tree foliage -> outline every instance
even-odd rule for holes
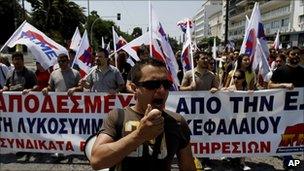
[[[6,24],[5,27],[0,27],[0,44],[5,43],[22,22],[26,19],[31,24],[51,38],[62,45],[67,47],[76,27],[79,27],[80,32],[83,33],[85,28],[87,30],[89,39],[94,49],[101,45],[102,36],[104,38],[106,43],[111,42],[111,47],[113,48],[112,26],[114,26],[115,31],[129,42],[130,41],[142,35],[142,29],[139,27],[135,27],[131,35],[125,32],[121,31],[119,27],[112,21],[106,20],[101,16],[98,15],[96,11],[92,11],[88,18],[84,14],[84,8],[75,3],[70,0],[13,0],[9,1],[5,0],[0,0],[0,18],[2,22]],[[25,11],[20,4],[23,1],[27,1],[31,6],[31,11]],[[168,39],[172,45],[174,52],[178,46],[175,40],[171,38]]]
[[[4,44],[9,38],[13,33],[17,27],[21,24],[26,16],[24,11],[20,5],[17,0],[1,0],[0,3],[0,20],[4,25],[3,24],[0,28],[0,44]]]
[[[197,43],[199,48],[204,49],[211,49],[212,45],[213,47],[214,37],[207,37],[209,38],[204,38],[202,39]],[[216,44],[218,45],[220,44],[220,40],[217,36],[216,38]]]
[[[77,26],[81,28],[86,21],[86,17],[83,13],[83,8],[79,7],[76,3],[69,0],[26,0],[31,4],[32,8],[31,18],[30,22],[36,27],[51,37],[56,41],[62,44],[66,44],[67,40],[71,39],[72,36]]]
[[[142,29],[139,27],[135,27],[133,30],[132,34],[131,34],[133,38],[136,38],[141,36],[142,34]]]

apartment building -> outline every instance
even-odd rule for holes
[[[219,11],[209,16],[209,24],[210,32],[210,36],[214,37],[218,37],[219,39],[224,40],[224,35],[222,31],[223,17],[221,8]]]
[[[280,30],[280,39],[284,47],[288,46],[304,46],[304,0],[259,0],[262,19],[264,25],[265,33],[269,40],[273,40],[277,31]],[[245,30],[246,16],[250,17],[255,1],[253,0],[229,0],[229,9],[228,36],[230,40],[238,40],[243,39],[244,34]]]
[[[202,38],[211,36],[211,33],[209,23],[209,17],[214,14],[221,10],[222,10],[222,0],[203,0],[202,3],[203,3],[200,9],[198,10],[193,18],[194,22],[195,22],[194,27],[194,36],[197,42],[198,41],[202,39]]]

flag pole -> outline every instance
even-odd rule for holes
[[[192,40],[190,30],[190,21],[187,21],[187,29],[189,29],[187,33],[190,39],[190,55],[192,66],[191,64],[192,70],[192,81],[195,82],[194,67],[193,51],[192,48]]]
[[[230,80],[229,87],[232,85],[233,81],[233,77],[235,72],[236,72],[238,63],[237,64],[237,60],[236,60],[234,69],[232,75],[232,76]]]
[[[12,35],[1,48],[0,51],[1,52],[7,45],[11,40],[12,38],[16,36],[16,35],[20,30],[23,26],[24,25],[26,25],[24,24],[28,22],[25,20],[24,21],[15,31]]]
[[[149,43],[150,57],[152,57],[152,5],[150,0],[149,1]]]
[[[77,59],[76,59],[78,55],[80,52],[79,53],[80,46],[78,46],[75,57],[74,56],[73,64],[72,62],[71,68],[73,68],[73,66],[74,66]],[[83,36],[87,35],[87,30],[85,30],[82,38],[79,45],[81,45],[84,40],[85,37]]]
[[[115,31],[114,26],[112,26],[112,30],[113,42],[114,51],[115,57],[114,55],[115,61],[115,65],[117,68],[118,63],[117,65],[117,56],[116,49],[117,51],[116,46],[116,41],[114,33],[115,35]]]

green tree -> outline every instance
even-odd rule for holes
[[[175,53],[182,48],[182,45],[178,43],[179,42],[175,39],[171,37],[169,37],[169,42],[171,46],[174,53]]]
[[[204,49],[208,49],[210,52],[211,50],[212,45],[213,47],[214,37],[207,37],[209,38],[204,38],[199,41],[198,43],[198,47]],[[220,40],[217,36],[216,38],[216,44],[218,45],[220,44]]]
[[[23,21],[25,16],[26,16],[24,11],[20,5],[17,0],[1,0],[0,3],[0,20],[4,25],[0,27],[0,44],[4,44]]]
[[[71,39],[72,36],[77,26],[82,29],[82,25],[85,23],[86,19],[85,15],[83,13],[83,8],[82,8],[74,2],[72,2],[69,0],[27,0],[31,5],[33,11],[31,15],[31,23],[39,29],[59,43],[63,44],[67,43],[67,40]]]
[[[133,30],[132,34],[131,34],[133,38],[136,38],[142,35],[142,29],[139,27],[135,27]]]
[[[128,34],[126,33],[121,31],[118,26],[116,26],[114,22],[109,20],[105,20],[100,16],[97,13],[97,11],[92,11],[88,18],[87,24],[86,27],[88,31],[89,35],[89,38],[92,45],[93,49],[95,49],[101,46],[102,42],[102,37],[104,37],[104,40],[106,44],[110,43],[112,49],[114,49],[113,47],[113,43],[112,26],[114,26],[115,31],[121,36],[125,38],[128,42],[129,41],[133,38]]]

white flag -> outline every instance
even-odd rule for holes
[[[245,52],[245,50],[246,40],[244,36],[244,38],[240,49],[240,54],[244,54]],[[249,23],[250,20],[249,19],[247,15],[246,15],[245,30],[245,37],[247,35],[247,30]]]
[[[138,37],[125,45],[122,47],[120,48],[129,54],[135,61],[139,61],[140,60],[137,54],[137,50],[141,47],[140,46],[144,44],[145,45],[149,45],[149,32],[147,32],[145,33],[139,37]]]
[[[278,29],[275,40],[272,46],[273,48],[277,50],[280,49],[280,44],[279,35],[279,31]]]
[[[71,40],[71,43],[69,49],[71,49],[75,51],[77,51],[79,45],[81,40],[81,36],[78,28],[77,26],[73,36]]]
[[[21,44],[27,46],[27,47],[31,52],[36,60],[36,61],[40,63],[44,69],[47,69],[57,63],[57,56],[62,53],[68,54],[67,50],[65,48],[48,37],[42,32],[30,24],[25,21],[14,33],[10,38],[5,44],[9,47],[13,47],[18,44]]]
[[[253,70],[259,69],[259,74],[261,74],[264,80],[265,81],[266,81],[265,79],[267,74],[271,71],[270,68],[270,67],[268,63],[266,54],[265,54],[259,39],[257,39],[257,44],[255,56],[255,61],[257,62],[254,62],[252,68],[253,66]]]

